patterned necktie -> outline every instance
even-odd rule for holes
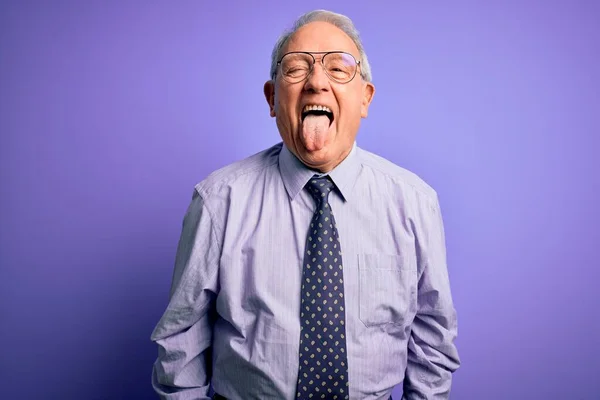
[[[314,176],[306,186],[318,205],[310,224],[303,264],[300,317],[301,323],[299,369],[297,388],[297,399],[348,399],[347,353],[345,337],[345,314],[344,287],[341,249],[335,222],[327,197],[335,185],[328,177],[318,178]]]

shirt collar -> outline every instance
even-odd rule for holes
[[[290,198],[292,201],[300,193],[308,181],[315,175],[322,176],[329,175],[341,194],[344,200],[348,200],[359,173],[360,169],[360,162],[356,142],[354,142],[352,149],[348,156],[337,166],[333,170],[326,174],[320,173],[309,168],[305,165],[282,143],[282,148],[279,157],[279,167],[283,182]]]

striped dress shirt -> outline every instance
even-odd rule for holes
[[[268,149],[215,171],[195,186],[189,207],[184,217],[177,251],[169,301],[151,336],[158,347],[158,356],[152,370],[152,386],[161,399],[183,400],[210,399],[210,388],[229,399],[294,399],[298,374],[302,266],[308,227],[316,205],[304,186],[316,172],[303,165],[281,142]],[[337,188],[328,198],[337,223],[343,257],[344,270],[349,391],[351,399],[388,399],[395,385],[403,384],[404,399],[448,399],[453,374],[461,363],[454,343],[457,333],[457,320],[448,277],[443,223],[437,193],[417,175],[355,145],[350,154],[329,174]]]

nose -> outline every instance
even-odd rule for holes
[[[330,82],[325,72],[322,64],[318,60],[314,65],[312,71],[306,79],[305,84],[305,90],[316,93],[328,90]]]

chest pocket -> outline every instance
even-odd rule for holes
[[[389,324],[396,325],[404,324],[416,310],[417,275],[415,263],[405,256],[381,254],[358,254],[359,280],[359,317],[365,326],[370,327]]]

